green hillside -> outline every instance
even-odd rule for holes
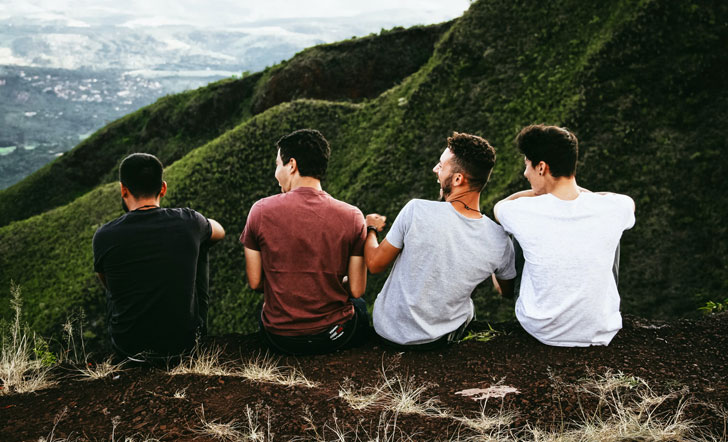
[[[415,27],[408,29],[399,28],[362,38],[355,38],[343,42],[313,47],[303,51],[289,60],[260,73],[237,79],[226,79],[196,90],[162,98],[155,103],[116,121],[98,131],[78,146],[15,185],[0,191],[0,226],[38,214],[71,201],[99,185],[116,180],[118,163],[126,154],[139,151],[153,153],[166,165],[170,165],[193,149],[211,141],[252,116],[278,104],[300,98],[358,101],[375,97],[419,69],[431,57],[435,43],[453,22]]]
[[[377,211],[392,218],[409,198],[435,198],[438,188],[431,170],[449,134],[454,130],[482,135],[492,142],[498,152],[497,166],[481,201],[488,212],[499,198],[528,185],[522,175],[523,160],[513,147],[513,137],[523,125],[540,122],[564,125],[575,131],[581,142],[578,184],[591,189],[628,193],[637,203],[637,225],[623,237],[620,282],[623,312],[658,318],[690,315],[705,299],[725,299],[728,289],[727,211],[717,181],[728,174],[728,163],[720,157],[727,144],[722,133],[728,118],[728,81],[723,73],[728,65],[728,6],[722,2],[624,1],[605,2],[480,0],[442,33],[431,56],[411,75],[399,79],[377,96],[345,94],[346,87],[327,88],[343,91],[323,100],[289,100],[307,94],[297,89],[296,75],[283,73],[288,68],[309,66],[326,85],[336,77],[343,56],[364,68],[377,39],[393,39],[390,33],[371,38],[367,44],[340,43],[340,56],[327,56],[328,47],[310,49],[296,57],[314,54],[323,64],[304,63],[300,57],[250,78],[257,82],[250,103],[262,103],[259,114],[245,109],[237,120],[222,120],[207,143],[188,152],[165,170],[170,190],[164,206],[189,206],[221,222],[229,232],[225,240],[211,250],[211,333],[253,330],[251,308],[260,298],[245,286],[242,246],[237,241],[252,202],[279,190],[273,176],[276,139],[292,130],[305,127],[319,128],[332,143],[332,160],[324,187],[330,194],[360,207],[364,212]],[[0,312],[7,318],[10,279],[21,285],[26,302],[25,315],[35,329],[47,334],[58,332],[67,313],[82,306],[96,334],[103,330],[103,292],[93,278],[90,242],[96,227],[121,214],[116,183],[100,185],[67,205],[0,228]],[[512,302],[499,300],[485,287],[476,294],[479,319],[511,315]],[[161,145],[170,146],[180,130],[180,120],[160,110],[154,126]],[[124,146],[104,160],[116,165],[125,151],[127,133],[118,132],[105,144]],[[384,278],[372,277],[365,297],[372,302]],[[274,79],[291,93],[277,96]],[[398,64],[401,59],[392,52],[384,63]],[[103,129],[109,132],[136,114]],[[70,169],[81,176],[89,167]],[[114,179],[110,168],[103,181]]]

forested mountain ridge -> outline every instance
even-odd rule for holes
[[[435,25],[415,27],[408,29],[399,28],[362,38],[355,38],[338,43],[321,45],[304,50],[289,60],[259,73],[247,76],[222,80],[198,89],[164,97],[154,103],[111,123],[59,158],[10,188],[0,191],[0,226],[37,214],[69,202],[98,185],[117,180],[117,165],[126,153],[141,151],[156,154],[166,165],[170,165],[191,150],[212,140],[254,115],[280,103],[300,98],[309,98],[357,101],[375,97],[421,67],[430,57],[436,42],[452,22]],[[53,188],[55,192],[44,192],[48,188]]]
[[[162,203],[167,206],[189,206],[221,222],[229,232],[225,240],[211,250],[211,333],[253,330],[252,310],[260,298],[244,284],[243,256],[238,240],[249,207],[258,199],[279,191],[273,176],[276,139],[295,129],[311,126],[322,131],[332,144],[332,158],[324,188],[334,196],[359,206],[364,212],[377,211],[393,218],[409,198],[435,198],[438,188],[431,170],[452,130],[474,133],[488,138],[498,151],[496,168],[483,196],[482,207],[488,212],[497,200],[528,185],[521,175],[523,162],[512,141],[521,126],[539,122],[568,126],[580,139],[579,185],[597,191],[606,190],[632,195],[637,205],[637,224],[623,236],[620,281],[623,311],[650,317],[680,316],[692,312],[707,299],[724,299],[728,286],[727,211],[720,188],[728,168],[721,155],[727,145],[722,130],[728,122],[728,81],[723,74],[728,63],[728,6],[722,2],[620,1],[590,4],[572,0],[551,2],[480,0],[451,25],[445,25],[431,53],[414,72],[376,89],[376,96],[316,96],[297,92],[302,79],[282,74],[294,61],[238,81],[252,83],[275,79],[296,93],[247,95],[261,112],[242,111],[217,133],[198,139],[198,148],[165,157],[165,149],[155,150],[169,166],[165,171],[170,191]],[[90,242],[96,228],[121,213],[113,169],[125,152],[172,145],[182,128],[174,113],[161,113],[153,120],[157,141],[128,145],[116,138],[105,143],[122,145],[109,159],[102,183],[66,205],[0,228],[0,310],[6,318],[10,279],[21,285],[26,301],[25,315],[33,327],[44,333],[56,332],[72,309],[84,308],[95,333],[103,331],[104,294],[93,276]],[[497,300],[485,287],[475,294],[479,318],[510,314],[512,302]],[[343,56],[355,57],[357,73],[372,52],[357,52],[353,47],[316,68],[328,86],[337,70],[352,75],[338,64]],[[60,183],[33,188],[24,181],[0,194],[2,213],[8,203],[33,198],[31,188],[50,193],[66,188]],[[384,277],[372,277],[365,297],[372,302]],[[89,165],[81,161],[72,173],[90,173]],[[384,53],[393,66],[402,61],[395,53]],[[144,128],[137,127],[123,136],[140,137]],[[315,100],[291,100],[301,97],[326,98]],[[396,39],[396,33],[376,37]],[[220,110],[213,100],[209,109]],[[183,100],[175,95],[164,100]]]

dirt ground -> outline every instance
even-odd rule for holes
[[[464,440],[496,434],[516,439],[534,439],[539,431],[562,433],[619,418],[623,412],[616,403],[621,401],[644,425],[668,428],[672,422],[691,421],[695,431],[674,438],[725,440],[728,397],[728,315],[722,314],[695,320],[659,322],[626,316],[623,327],[609,347],[563,348],[544,346],[529,336],[516,323],[496,324],[491,332],[487,323],[474,326],[483,340],[472,338],[440,351],[401,353],[384,348],[374,338],[361,347],[323,356],[273,358],[285,374],[296,368],[316,386],[286,385],[257,381],[241,375],[173,375],[160,368],[126,367],[121,372],[99,380],[86,380],[69,369],[54,371],[58,385],[35,393],[0,395],[0,441],[77,440],[214,440],[339,440]],[[266,354],[255,336],[229,336],[211,339],[207,344],[225,347],[221,358],[234,368]],[[498,393],[494,386],[508,392],[502,399],[496,396],[478,400],[459,392],[473,388]],[[391,398],[402,392],[409,393],[410,403],[394,405]],[[204,433],[204,421],[208,429],[231,430],[226,436]]]

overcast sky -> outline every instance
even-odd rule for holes
[[[209,0],[205,1],[191,0],[0,0],[0,19],[19,17],[35,19],[60,20],[79,26],[98,24],[100,18],[112,16],[120,17],[118,25],[135,26],[167,24],[189,24],[206,27],[227,26],[269,20],[308,17],[351,17],[364,16],[370,19],[380,15],[385,23],[399,20],[404,25],[437,23],[460,16],[469,6],[470,0],[322,0],[308,1],[286,0]]]

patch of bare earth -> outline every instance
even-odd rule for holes
[[[609,347],[559,348],[542,345],[526,334],[516,323],[494,325],[495,335],[483,340],[469,339],[442,351],[401,353],[387,349],[373,339],[361,347],[329,355],[305,357],[268,357],[255,336],[227,336],[211,339],[205,346],[216,361],[187,361],[167,369],[124,366],[94,381],[63,370],[54,370],[55,386],[32,393],[0,395],[0,441],[146,440],[181,441],[230,440],[377,440],[381,441],[424,440],[726,440],[728,386],[728,315],[722,314],[696,320],[657,322],[627,316],[623,328]],[[476,330],[491,335],[487,324],[476,324]]]

